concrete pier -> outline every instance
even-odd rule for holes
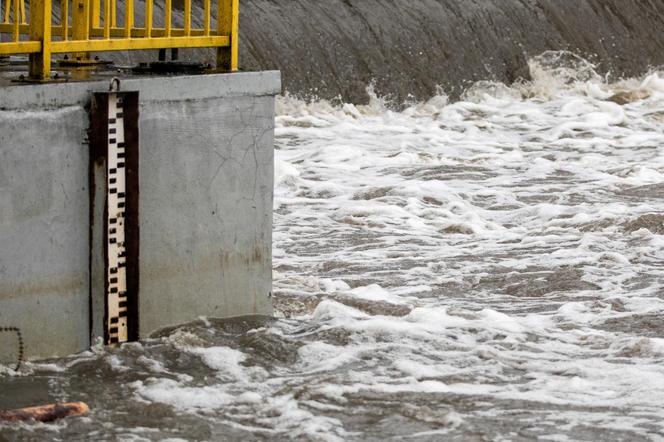
[[[271,313],[271,257],[274,97],[280,90],[278,71],[174,77],[122,79],[121,88],[140,92],[140,289],[139,304],[140,334],[143,338],[158,328],[188,321],[200,316],[221,317]],[[84,350],[100,332],[91,319],[100,315],[100,300],[91,299],[90,257],[96,252],[90,247],[91,215],[89,171],[88,112],[91,91],[109,90],[107,81],[11,86],[0,88],[0,327],[18,327],[24,337],[26,358],[60,356]],[[16,336],[0,332],[0,362],[14,362],[18,353]]]

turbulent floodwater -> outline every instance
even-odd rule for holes
[[[50,363],[28,364],[18,374],[5,367],[0,375],[0,407],[24,406],[51,400],[83,400],[91,406],[91,415],[50,424],[16,424],[0,426],[0,440],[116,440],[558,440],[664,440],[664,73],[607,85],[584,60],[550,55],[532,62],[533,82],[510,87],[489,83],[474,85],[460,102],[449,103],[444,95],[393,112],[377,97],[366,107],[280,98],[277,103],[274,262],[276,319],[201,320],[117,350],[100,349]]]

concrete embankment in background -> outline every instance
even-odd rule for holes
[[[548,50],[571,50],[597,63],[600,72],[611,72],[617,76],[634,76],[664,62],[664,1],[652,0],[331,0],[321,1],[299,0],[241,0],[241,66],[246,69],[281,69],[284,89],[298,95],[316,95],[322,98],[342,97],[346,101],[361,102],[367,99],[365,88],[373,80],[378,95],[387,95],[400,102],[410,97],[420,100],[432,96],[439,85],[454,96],[472,81],[493,80],[509,83],[528,74],[527,60]]]
[[[122,80],[122,90],[139,90],[140,263],[139,326],[142,338],[160,327],[191,321],[199,316],[220,317],[271,313],[271,258],[274,98],[280,87],[278,71],[185,77]],[[91,299],[91,282],[90,257],[102,253],[102,246],[90,248],[90,149],[87,138],[90,91],[108,91],[108,81],[0,87],[0,300],[0,327],[19,328],[25,343],[26,358],[58,356],[86,349],[101,330],[91,330],[94,311],[104,300]],[[12,333],[0,333],[0,362],[15,362],[20,351],[17,337]]]

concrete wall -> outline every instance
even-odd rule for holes
[[[84,142],[88,116],[81,106],[69,106],[54,110],[0,111],[0,327],[13,326],[20,328],[26,341],[27,352],[31,355],[47,356],[70,353],[87,347],[89,343],[88,322],[88,158]],[[0,360],[14,360],[17,352],[15,336],[3,332],[0,336]]]
[[[140,327],[142,337],[159,328],[191,320],[199,316],[224,317],[251,314],[270,314],[274,95],[281,89],[278,71],[186,77],[127,79],[122,82],[123,90],[140,90],[140,202],[141,254]],[[88,147],[85,141],[88,121],[89,92],[107,90],[108,82],[96,82],[7,87],[0,90],[0,327],[19,326],[25,339],[26,357],[62,356],[90,346],[89,210]],[[12,362],[17,351],[14,335],[0,332],[0,361]]]

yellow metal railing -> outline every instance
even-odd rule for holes
[[[1,0],[4,5],[3,21],[0,25],[0,55],[19,54],[29,54],[29,72],[31,78],[40,79],[50,78],[51,54],[64,53],[73,53],[76,58],[84,58],[88,52],[178,48],[217,48],[217,67],[231,71],[238,70],[238,36],[239,0],[204,0],[200,27],[192,26],[192,0],[183,0],[182,22],[181,27],[174,27],[172,0],[163,0],[163,26],[155,27],[155,5],[154,0],[139,0],[145,13],[143,26],[137,26],[134,22],[138,0],[125,0],[122,26],[118,25],[118,0],[60,0],[56,12],[60,22],[53,24],[53,12],[51,0],[29,0],[27,11],[23,0]],[[212,27],[214,19],[217,27]]]

